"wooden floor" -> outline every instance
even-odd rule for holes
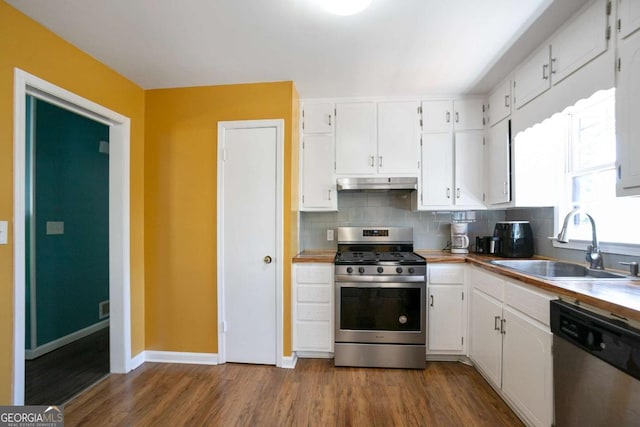
[[[473,368],[457,362],[428,362],[425,370],[370,369],[360,368],[335,368],[331,359],[301,359],[294,370],[256,365],[227,364],[217,366],[147,363],[126,376],[114,374],[65,405],[65,425],[118,426],[434,426],[522,426],[516,416]]]
[[[82,338],[35,359],[25,361],[25,403],[29,405],[61,405],[109,373],[109,328],[104,328],[86,337]]]

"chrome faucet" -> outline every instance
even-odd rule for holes
[[[596,227],[595,222],[591,216],[578,207],[573,209],[565,216],[562,228],[557,237],[557,241],[561,243],[567,243],[570,241],[567,237],[568,226],[570,218],[579,213],[584,213],[590,221],[592,230],[592,241],[590,245],[588,245],[585,259],[590,263],[590,268],[593,269],[604,270],[603,259],[598,244],[596,233]]]

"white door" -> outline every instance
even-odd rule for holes
[[[550,45],[544,44],[517,68],[514,74],[514,103],[517,109],[521,108],[527,103],[550,88],[550,73],[549,69],[550,57]]]
[[[419,139],[418,106],[417,102],[380,102],[378,106],[378,172],[385,174],[417,174],[419,170],[419,162],[420,152]]]
[[[451,132],[443,133],[430,133],[422,135],[422,183],[421,206],[441,206],[446,207],[452,205],[453,189],[453,136]]]
[[[336,174],[375,174],[377,166],[376,104],[372,102],[357,102],[355,103],[342,103],[336,104]]]
[[[509,120],[504,120],[488,130],[488,151],[487,155],[488,177],[488,204],[494,205],[503,203],[507,203],[511,201],[510,192],[510,135]]]
[[[424,101],[421,103],[422,119],[422,132],[446,132],[452,130],[453,110],[452,100],[436,100],[434,101]]]
[[[333,175],[334,161],[334,140],[332,134],[316,134],[304,135],[303,142],[303,146],[302,155],[303,159],[302,180],[302,207],[306,210],[337,210],[337,195],[335,190],[336,182]]]
[[[447,351],[458,352],[463,349],[463,285],[434,285],[428,287],[428,349],[431,351]]]
[[[453,119],[454,123],[454,128],[457,130],[482,130],[484,126],[483,114],[484,116],[483,107],[483,103],[481,99],[467,99],[463,100],[454,100],[453,104],[454,110],[454,115]]]
[[[483,132],[477,131],[455,132],[455,148],[454,152],[455,162],[455,204],[459,206],[480,207],[483,205],[484,184],[484,157]]]
[[[469,324],[470,326],[470,356],[472,360],[490,379],[496,387],[501,387],[502,363],[502,337],[501,332],[502,308],[499,302],[485,294],[474,289],[472,293],[471,307]]]
[[[277,131],[275,127],[255,127],[249,128],[225,129],[223,137],[222,188],[222,216],[219,221],[222,225],[222,254],[223,264],[222,281],[224,300],[223,338],[224,351],[223,360],[230,362],[268,364],[276,364],[277,321],[276,316],[276,263],[281,262],[276,258],[277,160]]]

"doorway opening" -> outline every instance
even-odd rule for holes
[[[31,96],[108,126],[109,155],[108,176],[108,296],[110,317],[108,330],[109,340],[109,367],[111,373],[127,373],[134,367],[131,354],[130,299],[130,212],[129,208],[130,144],[130,119],[102,106],[16,68],[14,74],[14,214],[13,222],[14,256],[14,283],[13,380],[12,401],[13,405],[24,405],[25,385],[26,263],[26,190],[27,172],[26,151],[27,95]],[[56,221],[51,226],[54,232],[65,226]]]

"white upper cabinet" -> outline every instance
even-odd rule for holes
[[[514,104],[516,108],[520,108],[549,89],[552,85],[556,85],[587,63],[607,50],[607,43],[609,35],[608,24],[610,10],[607,0],[592,0],[571,19],[549,42],[544,44],[538,49],[516,69],[514,76]]]
[[[334,158],[334,142],[333,135],[329,134],[304,134],[303,139],[302,156],[303,160],[302,189],[301,199],[302,203],[302,208],[307,211],[318,210],[337,210],[337,205],[336,182],[333,174]]]
[[[640,135],[640,78],[640,32],[636,32],[634,35],[619,41],[618,46],[618,70],[616,93],[617,177],[616,190],[617,196],[640,195],[640,145],[639,141]]]
[[[336,174],[358,175],[375,174],[377,169],[377,137],[376,106],[375,102],[357,102],[353,103],[336,103]]]
[[[483,104],[481,99],[462,99],[460,100],[439,100],[423,101],[421,105],[422,117],[422,132],[442,132],[454,130],[482,130],[484,125],[483,114]]]
[[[302,111],[303,131],[305,134],[318,133],[334,133],[334,103],[313,103],[311,104],[305,104]]]
[[[411,174],[416,175],[419,171],[419,161],[420,155],[418,102],[380,102],[378,106],[378,173],[385,174]]]
[[[440,207],[445,208],[453,205],[453,182],[454,178],[453,171],[454,164],[453,155],[454,151],[453,136],[452,132],[444,132],[442,133],[431,133],[422,135],[422,176],[420,202],[421,207]]]
[[[493,126],[509,116],[511,113],[512,98],[511,93],[512,80],[508,79],[507,80],[495,88],[493,92],[489,96],[489,108],[488,112],[489,118],[489,125]]]
[[[488,134],[486,164],[487,165],[488,183],[487,189],[488,197],[487,204],[494,205],[511,202],[511,180],[510,157],[510,131],[509,120],[504,120],[489,129]]]
[[[618,20],[617,27],[620,38],[626,38],[640,28],[640,2],[637,0],[618,0]]]
[[[607,29],[608,23],[607,6],[608,0],[597,0],[573,18],[551,41],[551,60],[550,69],[552,84],[557,84],[569,75],[597,56],[606,51],[607,47]]]
[[[455,148],[454,152],[455,160],[455,205],[468,208],[483,208],[484,184],[484,156],[483,133],[480,131],[468,131],[466,132],[456,132],[455,137]]]
[[[550,59],[549,52],[550,50],[549,45],[545,44],[537,50],[515,70],[514,77],[514,104],[518,109],[550,88],[550,74],[549,67]]]

